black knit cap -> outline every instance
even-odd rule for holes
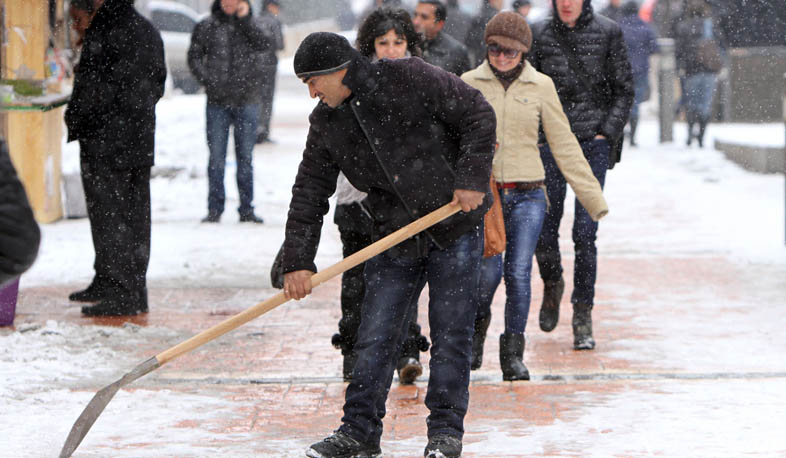
[[[360,56],[359,52],[353,48],[346,38],[338,34],[327,32],[316,32],[308,35],[299,46],[294,57],[294,69],[297,77],[301,79],[333,73],[346,68],[354,58]]]

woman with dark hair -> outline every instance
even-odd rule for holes
[[[415,56],[420,57],[422,53],[419,45],[421,40],[420,35],[416,32],[410,16],[406,10],[399,8],[389,8],[385,7],[377,9],[370,13],[360,26],[357,35],[356,46],[363,55],[374,60],[384,58],[399,58]]]
[[[395,59],[421,55],[420,36],[416,33],[408,11],[398,8],[383,8],[372,11],[360,25],[356,45],[362,55],[373,60],[385,58]],[[344,258],[372,243],[372,222],[370,214],[363,205],[366,194],[354,188],[341,173],[337,182],[334,221],[338,226],[342,242]],[[343,378],[350,381],[356,358],[354,347],[360,322],[360,310],[365,290],[363,274],[363,263],[342,274],[341,300],[342,316],[339,322],[339,332],[333,336],[332,344],[343,352]],[[428,350],[429,342],[420,332],[420,326],[416,323],[418,295],[413,300],[409,330],[396,365],[400,383],[411,384],[422,372],[422,366],[419,361],[419,352]]]

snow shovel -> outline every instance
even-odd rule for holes
[[[120,388],[153,371],[168,362],[222,335],[287,302],[285,294],[281,292],[251,307],[200,333],[183,342],[162,352],[138,365],[120,379],[98,391],[75,422],[60,453],[60,458],[67,458],[71,456],[99,416]],[[447,204],[318,273],[311,277],[312,288],[317,286],[362,263],[454,214],[461,209],[460,205]]]

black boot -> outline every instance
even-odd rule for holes
[[[405,340],[401,355],[396,366],[399,377],[400,384],[406,385],[413,384],[416,379],[422,374],[423,370],[421,363],[419,361],[419,355],[421,351],[427,351],[429,347],[429,342],[423,335],[416,337],[409,337]]]
[[[523,362],[523,355],[525,343],[525,338],[524,334],[518,334],[504,333],[500,335],[500,360],[503,376],[503,380],[508,381],[525,380],[529,380],[530,376],[528,370]]]
[[[539,323],[541,330],[548,332],[552,331],[557,325],[559,318],[559,311],[561,299],[565,286],[564,280],[561,276],[557,282],[544,282],[544,290],[542,303],[539,315]]]
[[[483,348],[488,328],[491,320],[491,315],[475,319],[474,330],[472,345],[472,351],[471,370],[476,370],[481,367],[483,358]]]
[[[71,293],[68,297],[69,301],[84,302],[98,302],[110,295],[109,289],[100,285],[99,282],[94,279],[88,287],[82,290]]]
[[[697,141],[700,148],[703,148],[703,144],[705,132],[706,131],[707,121],[706,119],[701,119],[699,122],[699,131],[697,137]]]
[[[635,140],[635,134],[637,129],[638,119],[639,118],[635,118],[631,117],[629,121],[629,125],[630,129],[629,134],[629,140],[630,146],[634,147],[638,145],[636,143]]]
[[[593,337],[591,312],[593,306],[585,304],[573,304],[574,312],[572,322],[574,337],[574,350],[591,350],[595,348],[595,341]]]

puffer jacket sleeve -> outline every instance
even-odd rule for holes
[[[615,23],[614,27],[609,30],[609,46],[606,73],[611,79],[607,81],[610,91],[610,104],[607,112],[608,116],[600,128],[600,133],[609,139],[621,136],[628,119],[633,102],[634,94],[632,72],[622,31]]]
[[[286,273],[300,270],[317,271],[314,261],[319,243],[324,216],[329,210],[329,198],[335,191],[339,168],[337,164],[332,160],[322,139],[324,123],[320,123],[318,114],[311,113],[311,124],[306,145],[293,188],[286,226],[283,261],[283,272]]]
[[[560,170],[578,198],[593,220],[597,221],[608,213],[608,206],[603,195],[601,187],[594,175],[571,128],[558,97],[553,81],[543,74],[544,82],[540,84],[543,95],[541,112],[542,124],[551,152]]]
[[[206,41],[208,38],[209,18],[197,24],[192,33],[189,48],[187,54],[187,62],[191,72],[199,83],[205,86],[209,86],[209,75],[206,66]]]
[[[20,275],[32,265],[36,257],[40,241],[40,230],[35,220],[22,185],[17,176],[9,157],[5,142],[0,138],[0,287],[9,281]]]

